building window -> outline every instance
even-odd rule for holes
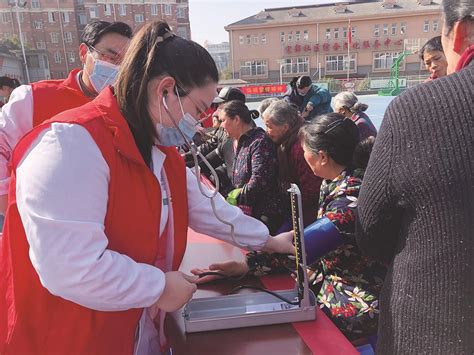
[[[384,36],[388,36],[389,35],[388,24],[384,24],[383,27],[383,34]]]
[[[303,39],[304,41],[308,41],[309,39],[309,34],[308,30],[305,30],[303,33]]]
[[[165,4],[164,7],[164,14],[168,16],[171,16],[172,14],[172,8],[171,4]]]
[[[177,32],[176,32],[178,36],[186,39],[189,39],[188,32],[187,28],[182,26],[177,28]]]
[[[46,49],[46,45],[44,41],[41,41],[36,43],[36,48],[39,49]]]
[[[99,11],[97,6],[93,6],[89,8],[90,16],[90,18],[99,18]]]
[[[79,24],[82,25],[86,25],[87,23],[87,18],[86,14],[82,14],[84,13],[80,14],[79,15]]]
[[[290,58],[284,59],[283,63],[282,64],[282,74],[308,74],[309,72],[309,57],[293,57],[295,58]]]
[[[432,28],[433,32],[437,32],[439,28],[439,24],[438,20],[433,20],[433,23]]]
[[[62,15],[63,23],[67,24],[71,21],[70,20],[69,12],[62,12]]]
[[[377,37],[380,35],[380,25],[374,25],[374,36]]]
[[[57,64],[61,63],[62,59],[61,53],[57,51],[54,53],[54,57],[55,63],[59,63]]]
[[[152,4],[151,7],[151,15],[153,16],[157,16],[158,14],[158,4]]]
[[[301,33],[300,31],[296,31],[295,36],[295,41],[299,42],[301,39]]]
[[[22,12],[19,12],[18,14],[19,22],[22,23],[24,22],[24,16]]]
[[[108,4],[104,4],[103,7],[104,5],[104,15],[107,16],[111,16],[112,14],[112,5]]]
[[[293,40],[293,33],[291,30],[288,34],[288,42],[292,42]]]
[[[348,55],[330,55],[326,56],[326,72],[342,72],[347,71],[349,65],[349,71],[355,71],[356,59],[356,55],[351,53],[350,57],[350,61]]]
[[[352,38],[355,38],[356,36],[357,31],[357,27],[356,26],[352,26],[351,28]]]
[[[429,20],[425,20],[424,23],[423,28],[423,32],[429,32],[430,25]]]
[[[334,39],[339,39],[339,28],[334,28]]]
[[[239,42],[242,46],[244,44],[245,40],[244,36],[240,35],[239,38]]]
[[[391,26],[391,35],[393,36],[397,35],[397,24],[395,23],[394,22]]]
[[[11,22],[11,13],[4,12],[0,15],[2,15],[2,23],[6,23],[4,24]]]
[[[32,0],[31,3],[31,8],[34,9],[38,9],[40,8],[40,4],[39,0]]]
[[[51,32],[50,37],[51,35],[51,42],[54,43],[58,43],[59,41],[59,33],[55,32]]]
[[[246,44],[249,45],[251,44],[251,37],[252,36],[248,35],[246,37]]]
[[[281,43],[285,42],[285,32],[280,32],[280,41]]]
[[[246,61],[241,63],[240,69],[240,73],[242,77],[257,76],[266,76],[267,74],[267,61],[265,60],[255,60],[253,61]]]
[[[54,23],[55,21],[55,13],[50,11],[49,13],[48,11],[48,22],[50,23]]]
[[[407,29],[407,24],[404,22],[402,22],[400,26],[400,34],[402,34],[402,35],[406,33]]]
[[[253,38],[253,44],[258,44],[258,36],[254,35]]]
[[[126,5],[124,4],[119,4],[118,7],[119,11],[119,15],[122,16],[126,16]]]
[[[374,71],[375,70],[386,70],[390,69],[394,61],[400,54],[399,52],[383,52],[379,53],[374,53],[373,62]]]
[[[327,28],[325,33],[325,37],[327,40],[331,39],[331,29],[329,28]]]
[[[33,25],[34,29],[41,29],[43,28],[43,24],[42,21],[38,20],[34,20],[36,21],[33,21]]]
[[[67,55],[69,64],[70,63],[75,63],[76,61],[76,57],[74,52],[68,52]]]
[[[71,32],[66,32],[65,31],[64,36],[65,43],[72,43],[72,41],[73,37]]]
[[[261,42],[261,44],[266,44],[266,34],[261,34],[260,40]]]
[[[182,7],[178,7],[177,10],[177,18],[182,18],[180,19],[186,18],[186,8]]]
[[[342,30],[342,34],[343,38],[347,38],[347,27],[343,27]]]
[[[135,22],[139,23],[143,23],[144,21],[144,15],[142,14],[135,14],[134,17],[135,18]]]

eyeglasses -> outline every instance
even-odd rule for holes
[[[103,60],[112,64],[118,65],[121,63],[122,59],[122,57],[118,54],[111,54],[105,53],[99,50],[93,46],[91,45],[87,45],[88,48],[93,51],[97,53],[100,56],[97,59]]]

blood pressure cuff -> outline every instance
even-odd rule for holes
[[[344,242],[339,231],[332,221],[326,217],[324,217],[319,219],[304,229],[304,233],[305,249],[307,257],[306,258],[307,265],[309,265],[336,248]]]

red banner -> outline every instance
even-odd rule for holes
[[[277,95],[282,94],[286,92],[286,84],[277,84],[275,85],[256,85],[241,87],[240,90],[246,95],[266,95],[270,94]]]

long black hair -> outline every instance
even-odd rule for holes
[[[129,48],[120,67],[116,83],[115,91],[119,106],[133,134],[135,141],[146,164],[149,165],[151,160],[151,148],[157,135],[150,115],[148,111],[148,83],[153,79],[161,75],[169,75],[175,79],[180,96],[186,96],[191,89],[204,86],[211,82],[218,83],[218,71],[214,61],[208,52],[199,44],[172,34],[170,28],[166,22],[159,21],[144,26],[133,38]]]

